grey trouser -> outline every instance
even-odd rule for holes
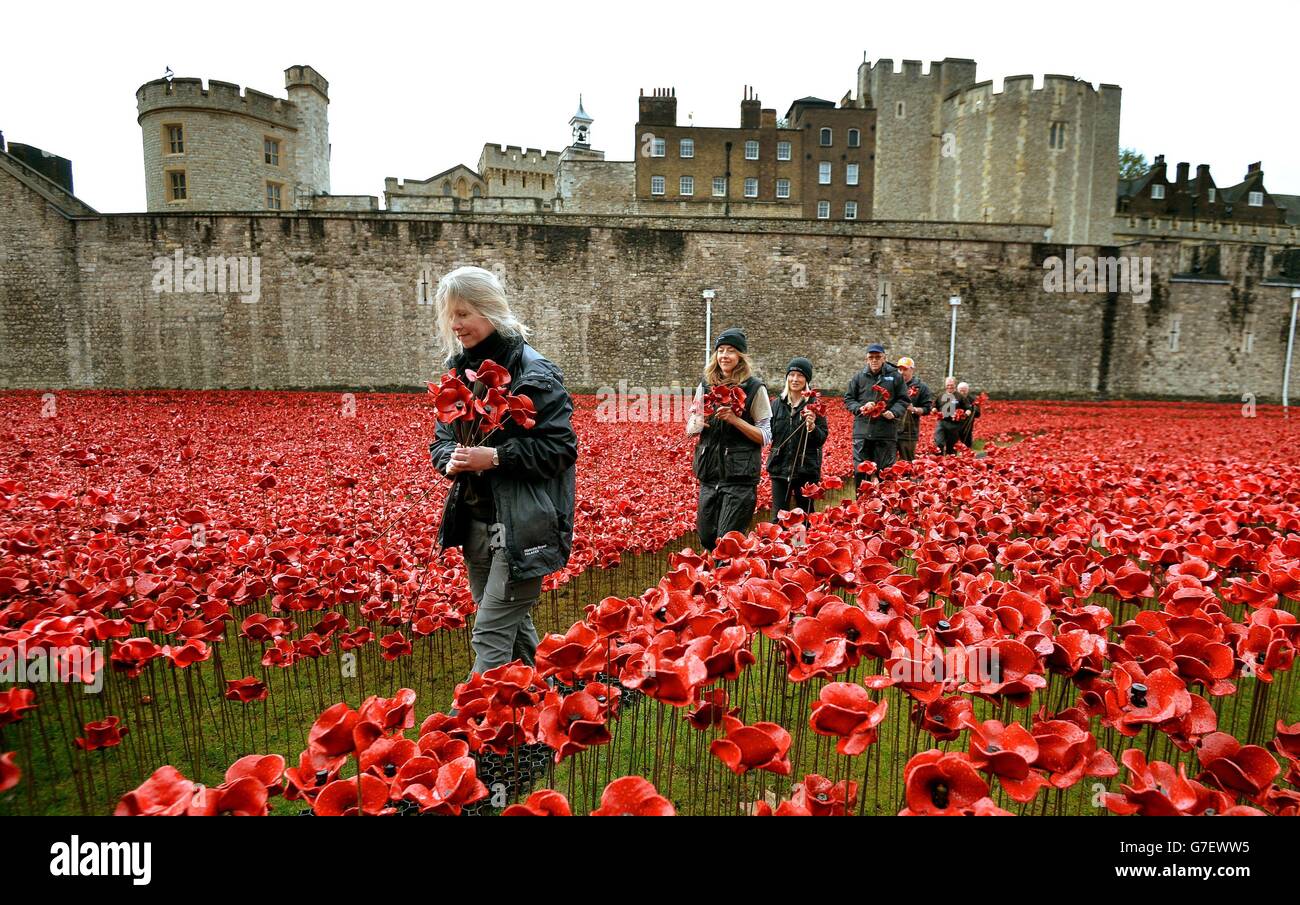
[[[539,639],[531,619],[531,610],[539,598],[543,577],[511,580],[507,555],[504,549],[504,527],[499,523],[491,525],[470,518],[464,551],[472,596],[477,608],[472,633],[472,646],[476,657],[471,672],[482,673],[517,659],[532,666]]]
[[[720,537],[733,530],[747,533],[756,508],[757,486],[753,484],[713,484],[701,483],[697,511],[697,528],[702,549],[706,551],[712,550]]]
[[[854,458],[855,466],[867,461],[873,462],[877,467],[877,471],[869,480],[875,481],[897,461],[898,449],[896,437],[887,438],[854,438]],[[861,472],[855,471],[855,486],[860,485],[865,477]]]

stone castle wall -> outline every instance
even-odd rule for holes
[[[940,383],[948,362],[949,295],[960,294],[956,372],[977,387],[1002,396],[1173,395],[1228,398],[1250,390],[1262,401],[1278,396],[1290,289],[1262,284],[1272,252],[1264,246],[1239,246],[1223,255],[1224,283],[1174,281],[1176,245],[1157,242],[1123,249],[1155,257],[1159,273],[1151,303],[1138,305],[1125,295],[1044,292],[1042,259],[1065,249],[1041,244],[1032,227],[941,223],[832,223],[666,218],[359,213],[120,215],[68,219],[26,186],[0,172],[0,198],[14,214],[0,223],[4,271],[0,286],[0,387],[19,388],[100,387],[418,387],[441,370],[429,285],[454,266],[475,263],[501,272],[519,313],[535,330],[535,345],[563,368],[572,388],[688,385],[697,379],[705,348],[703,289],[714,289],[713,330],[744,326],[758,367],[774,381],[794,354],[813,358],[818,386],[841,392],[872,340],[917,359],[923,378]],[[254,301],[203,283],[193,292],[156,291],[160,262],[174,262],[178,250],[184,260],[257,260],[260,280]],[[1168,334],[1180,314],[1180,351],[1168,352]],[[1247,325],[1255,335],[1252,355],[1241,353]],[[878,314],[882,280],[889,304]]]

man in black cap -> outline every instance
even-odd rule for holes
[[[868,347],[867,366],[851,379],[844,398],[845,408],[855,416],[853,430],[855,467],[869,461],[875,463],[877,476],[891,467],[897,459],[897,433],[898,421],[906,413],[908,400],[905,381],[897,368],[887,362],[883,345],[874,342]],[[863,472],[855,470],[855,486],[860,485]]]

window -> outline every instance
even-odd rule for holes
[[[856,163],[849,163],[846,168],[846,184],[850,186],[857,186],[859,183],[859,165]]]
[[[724,197],[727,193],[727,181],[725,177],[714,177],[712,181],[712,194],[717,197]]]
[[[1208,203],[1215,203],[1217,195],[1216,188],[1212,187],[1208,187]]]
[[[662,157],[666,156],[666,140],[661,138],[653,138],[651,146],[651,157]]]
[[[1049,148],[1059,150],[1065,148],[1066,140],[1066,130],[1067,124],[1063,122],[1053,122],[1050,127],[1049,140]]]
[[[895,114],[897,118],[905,118],[905,102],[900,100],[896,104]]]
[[[168,154],[180,154],[184,153],[184,145],[183,126],[179,124],[169,124],[164,126]]]
[[[445,180],[442,186],[442,194],[445,196],[452,196],[452,187],[450,182]]]
[[[184,170],[173,170],[167,172],[167,197],[169,201],[183,201],[187,199],[187,194],[186,175]]]
[[[682,138],[679,143],[679,156],[682,158],[694,158],[694,140],[689,138]]]
[[[779,199],[788,199],[790,196],[790,189],[791,183],[789,179],[783,178],[776,180],[776,197]]]
[[[846,201],[844,209],[844,218],[850,220],[857,219],[857,201]]]
[[[273,182],[267,182],[266,191],[267,208],[273,210],[282,210],[282,184]]]
[[[776,153],[778,160],[787,161],[791,159],[791,154],[792,146],[790,141],[778,141]]]
[[[827,185],[831,183],[832,179],[832,164],[828,161],[823,161],[819,163],[818,180],[819,184]]]
[[[472,188],[472,197],[477,198],[482,197],[482,192],[481,188],[477,183]]]
[[[861,147],[860,129],[853,128],[848,130],[847,137],[848,147],[853,148]]]
[[[1251,191],[1248,196],[1248,206],[1255,207],[1263,207],[1264,192],[1260,191]]]
[[[692,196],[694,193],[694,181],[692,176],[681,176],[679,179],[679,194],[685,196]]]
[[[746,140],[745,145],[744,152],[746,160],[759,160],[759,142],[755,140]]]
[[[280,160],[280,144],[279,140],[267,136],[264,140],[264,163],[274,166],[279,166]]]
[[[747,198],[758,198],[758,178],[750,177],[744,180],[744,196]]]
[[[892,302],[892,287],[890,281],[882,278],[878,284],[876,306],[876,316],[885,316],[890,314]]]
[[[665,185],[665,176],[651,176],[651,195],[664,195],[666,190]]]
[[[819,142],[820,146],[827,147],[832,145],[832,137],[833,139],[832,129],[828,127],[822,127],[819,132]]]
[[[1169,351],[1179,351],[1181,328],[1181,314],[1174,314],[1171,319],[1171,325],[1168,338],[1169,344]]]
[[[1245,320],[1243,330],[1243,334],[1241,350],[1242,354],[1252,354],[1255,335],[1256,319],[1256,315],[1249,315]]]
[[[817,219],[829,219],[830,215],[830,201],[823,200],[818,202],[817,207]]]
[[[1151,189],[1151,199],[1160,200],[1165,198],[1165,186],[1162,184],[1154,184]]]

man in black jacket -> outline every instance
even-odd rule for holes
[[[893,465],[897,457],[897,432],[898,422],[906,412],[907,400],[903,377],[896,367],[886,362],[884,346],[876,342],[868,347],[868,365],[851,379],[843,401],[846,409],[855,416],[853,432],[855,467],[869,461],[876,465],[875,475],[879,475]],[[855,486],[861,483],[862,473],[855,468]]]
[[[915,362],[909,357],[903,357],[898,360],[897,366],[904,380],[908,400],[906,412],[899,427],[897,441],[899,458],[905,461],[913,461],[919,436],[921,418],[930,413],[934,400],[933,394],[929,387],[915,375]]]
[[[477,606],[472,637],[475,661],[471,671],[481,673],[516,659],[533,664],[538,638],[530,616],[545,576],[566,566],[572,545],[575,496],[577,441],[571,422],[573,407],[560,370],[518,336],[494,332],[475,345],[464,349],[450,364],[463,377],[466,368],[475,369],[490,358],[510,373],[509,393],[530,398],[536,411],[534,425],[526,429],[510,418],[485,441],[485,446],[465,447],[458,444],[450,424],[439,422],[430,449],[433,464],[454,482],[447,495],[438,537],[440,547],[463,546],[473,599]]]

